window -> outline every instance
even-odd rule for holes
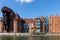
[[[40,26],[40,24],[37,24],[37,26]]]
[[[40,22],[40,18],[37,18],[37,22]]]

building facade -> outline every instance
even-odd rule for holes
[[[44,28],[44,16],[41,16],[40,19],[41,24],[40,25],[41,32],[44,33],[45,29]]]
[[[0,18],[0,33],[3,32],[3,20],[4,19]]]
[[[49,32],[49,19],[46,15],[46,17],[44,17],[44,30],[45,28],[44,32],[46,33]]]
[[[40,33],[40,17],[35,17],[34,20],[34,25],[36,29],[35,28],[36,32]]]
[[[12,31],[16,33],[17,32],[21,32],[21,23],[22,25],[21,19],[18,14],[15,14],[15,17],[13,21],[13,30],[15,31]]]
[[[33,24],[33,19],[31,18],[26,18],[22,19],[23,23],[22,21],[23,32],[29,32],[29,33],[33,32],[33,27],[34,29]]]
[[[45,33],[51,32],[55,33],[56,31],[56,33],[60,32],[60,17],[57,13],[55,16],[51,15],[49,17],[45,16],[47,17],[42,16],[38,17],[34,17],[34,19],[30,18],[20,18],[20,16],[16,13],[13,12],[12,9],[9,8],[5,6],[4,7],[3,6],[1,10],[3,15],[3,16],[2,20],[0,17],[0,32],[10,32],[19,33],[17,32],[21,33],[19,32],[24,33],[31,33],[36,32],[34,33],[38,32],[36,33],[42,33],[40,32]]]
[[[49,32],[55,32],[53,33],[57,32],[56,33],[60,32],[60,17],[57,13],[55,16],[51,15],[50,14],[49,21]]]
[[[2,10],[3,18],[3,32],[19,32],[16,30],[21,30],[19,29],[15,29],[22,26],[18,26],[21,25],[18,23],[22,23],[20,21],[20,17],[12,11],[13,10],[5,6],[3,8],[2,6],[1,12]],[[18,24],[19,24],[20,25],[18,25]]]

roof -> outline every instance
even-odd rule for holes
[[[18,20],[20,19],[20,18],[18,14],[15,14],[15,18],[13,19]]]
[[[3,11],[7,11],[11,13],[15,13],[12,11],[13,10],[5,6],[3,6],[1,10],[3,13]]]
[[[27,23],[32,23],[33,21],[33,19],[31,18],[24,18],[23,21],[25,21]]]

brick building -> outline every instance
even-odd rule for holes
[[[44,26],[44,16],[41,16],[40,19],[41,25],[40,23],[41,27],[40,25],[41,32],[44,32],[45,31]]]
[[[0,32],[3,32],[3,20],[4,19],[0,18]]]
[[[4,7],[3,6],[1,10],[3,15],[3,16],[2,20],[0,17],[0,32],[15,32],[13,33],[19,32],[28,33],[37,32],[41,33],[40,32],[44,33],[45,32],[60,32],[60,18],[59,20],[60,16],[58,14],[54,15],[56,16],[50,15],[48,19],[47,15],[46,17],[42,16],[38,17],[34,17],[34,19],[30,18],[20,18],[20,16],[16,13],[13,12],[12,9],[9,8],[5,6]]]
[[[21,29],[21,25],[20,24],[21,24],[21,20],[20,20],[20,17],[12,11],[13,10],[7,7],[6,6],[2,7],[1,11],[2,11],[2,14],[3,14],[3,32],[20,32],[21,30],[20,29]],[[18,28],[18,27],[20,27]],[[20,29],[19,29],[20,28]]]
[[[49,32],[55,32],[53,33],[57,32],[56,33],[59,32],[60,32],[60,17],[57,13],[55,16],[51,15],[49,17]]]
[[[48,32],[49,30],[49,20],[47,16],[46,17],[42,16],[38,17],[36,17],[34,18],[34,22],[35,32],[44,33],[44,32]]]
[[[14,32],[21,32],[21,26],[22,22],[21,24],[21,19],[18,14],[15,14],[15,17],[13,23],[13,28]]]
[[[39,32],[40,34],[40,17],[36,17],[35,16],[34,21],[35,32]]]
[[[29,32],[29,33],[33,32],[33,27],[34,29],[33,24],[33,19],[31,18],[25,18],[21,20],[23,21],[22,22],[23,32]]]

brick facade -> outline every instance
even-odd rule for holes
[[[44,16],[41,16],[40,18],[41,22],[40,20],[41,24],[41,26],[40,29],[41,27],[41,32],[44,32],[45,28],[44,30]]]
[[[50,15],[49,20],[49,32],[60,32],[60,16],[58,14],[54,15],[56,16]]]
[[[0,19],[0,32],[3,32],[3,19]]]
[[[2,6],[1,12],[2,10],[3,18],[2,17],[3,20],[0,19],[0,32],[15,32],[13,33],[20,32],[26,32],[30,33],[34,32],[60,32],[60,17],[57,13],[55,16],[51,15],[48,17],[50,18],[42,16],[38,17],[33,18],[35,19],[29,18],[20,18],[20,16],[16,13],[13,12],[12,9],[9,8],[5,6],[3,8]],[[49,31],[47,31],[47,30],[48,30]]]

